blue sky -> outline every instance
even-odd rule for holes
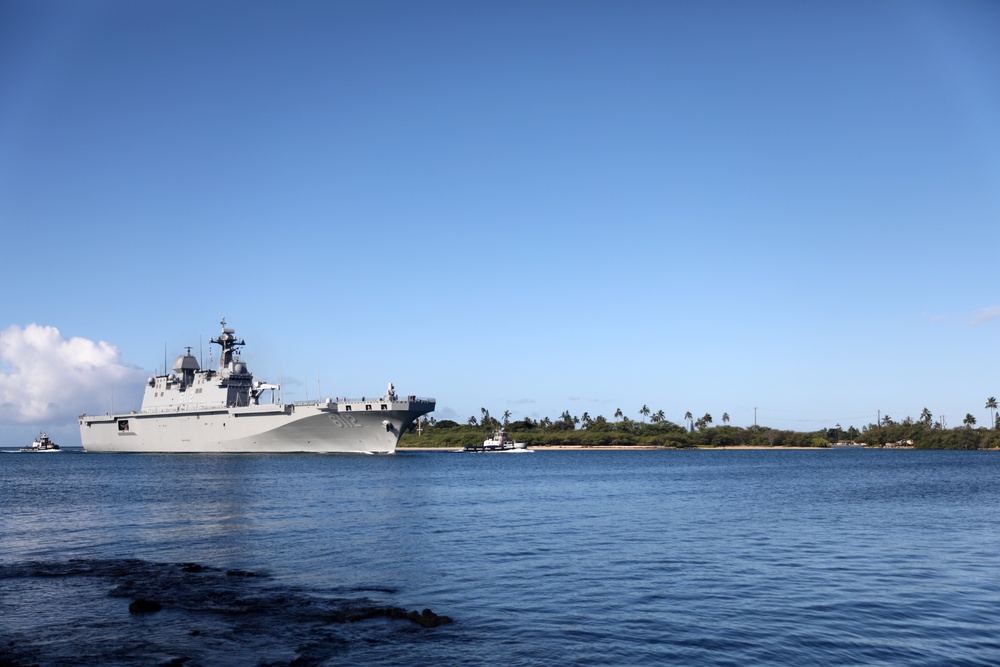
[[[7,288],[0,295],[0,444],[17,445],[42,427],[67,444],[78,443],[74,415],[136,404],[145,378],[191,345],[206,356],[222,315],[247,341],[244,358],[259,379],[284,382],[286,400],[380,393],[391,379],[401,393],[437,397],[439,419],[511,411],[515,418],[624,412],[635,419],[644,404],[679,423],[686,411],[753,424],[806,430],[874,421],[877,413],[916,418],[924,406],[956,426],[969,411],[986,424],[985,398],[1000,394],[995,345],[1000,325],[996,253],[1000,236],[1000,6],[994,2],[157,2],[0,0],[0,223]]]

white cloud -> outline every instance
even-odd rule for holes
[[[978,310],[973,314],[972,325],[975,326],[1000,318],[1000,306],[989,306]]]
[[[110,406],[112,390],[124,401],[139,395],[145,376],[143,369],[122,363],[119,350],[107,342],[97,342],[77,337],[65,339],[56,327],[31,324],[23,328],[13,325],[0,332],[0,420],[5,422],[24,423],[66,422],[83,412],[105,412]]]

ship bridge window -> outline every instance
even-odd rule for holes
[[[366,410],[370,411],[371,409],[372,411],[372,405],[370,404],[366,404]]]
[[[381,410],[387,410],[388,408],[389,407],[385,404],[381,404]]]
[[[352,407],[351,405],[346,405],[346,411],[351,411]]]

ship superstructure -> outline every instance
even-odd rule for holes
[[[190,348],[174,362],[173,372],[148,378],[140,411],[97,416],[84,414],[79,417],[82,444],[87,451],[102,452],[343,452],[392,453],[402,434],[418,417],[435,410],[435,399],[413,397],[399,398],[391,382],[384,396],[373,398],[329,398],[312,402],[283,403],[280,396],[280,385],[256,381],[240,357],[240,348],[245,344],[222,319],[222,333],[209,342],[222,347],[217,370],[202,370]]]

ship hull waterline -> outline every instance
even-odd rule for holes
[[[80,416],[81,443],[87,452],[208,453],[393,453],[401,435],[417,418],[433,410],[434,404],[403,404],[397,410],[343,412],[327,404],[266,405],[159,413],[135,413],[101,416]]]

